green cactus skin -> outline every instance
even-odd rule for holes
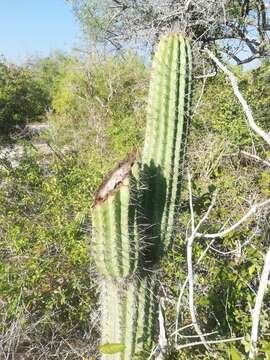
[[[92,210],[92,219],[94,227],[94,240],[91,245],[92,255],[96,263],[97,271],[101,276],[109,278],[125,278],[131,275],[136,270],[139,257],[139,240],[136,229],[136,180],[132,172],[136,172],[136,167],[129,158],[118,166],[116,170],[112,172],[102,188],[106,187],[113,177],[117,176],[116,182],[116,188],[105,190],[106,195],[101,200],[100,195],[101,191],[98,193],[96,202]],[[123,174],[115,175],[115,171],[120,171],[123,164],[128,165]]]
[[[186,136],[188,119],[190,110],[191,94],[191,80],[192,62],[189,41],[179,34],[172,34],[161,39],[153,60],[152,76],[150,85],[147,116],[146,134],[142,158],[142,174],[148,190],[144,196],[145,217],[154,226],[153,237],[157,238],[155,245],[158,246],[160,241],[162,246],[166,248],[171,241],[175,210],[179,194],[179,187],[181,172],[183,165],[183,157],[186,144]]]
[[[153,345],[154,331],[157,325],[156,320],[157,303],[156,298],[156,282],[154,278],[146,277],[140,280],[116,282],[107,280],[103,282],[101,289],[101,344],[122,344],[126,347],[123,352],[109,355],[104,353],[101,360],[127,360],[149,356],[149,352]]]

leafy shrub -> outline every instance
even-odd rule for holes
[[[88,214],[94,184],[99,180],[92,167],[87,168],[79,166],[75,157],[69,156],[62,160],[56,157],[46,169],[45,175],[42,159],[37,157],[30,148],[26,148],[27,152],[21,164],[15,169],[1,170],[1,174],[5,179],[5,184],[1,191],[0,206],[1,240],[0,273],[1,315],[0,335],[7,332],[6,324],[23,312],[26,317],[23,323],[24,332],[28,333],[32,325],[39,321],[39,331],[34,334],[41,339],[46,338],[51,331],[59,326],[62,333],[75,327],[77,332],[83,332],[89,325],[90,314],[95,310],[97,290],[91,290],[94,285],[94,272],[89,272],[88,241],[85,235],[89,232],[89,225],[86,221]],[[3,319],[4,314],[6,318],[5,323]]]
[[[229,82],[224,74],[220,74],[209,80],[205,89],[204,96],[198,111],[198,115],[195,116],[194,123],[199,131],[210,132],[221,136],[237,146],[244,146],[250,144],[250,141],[256,140],[256,136],[249,128],[241,106],[235,97]],[[258,69],[244,73],[238,72],[239,85],[240,89],[254,113],[256,122],[265,128],[265,130],[269,130],[270,126],[268,106],[270,99],[269,82],[270,70],[269,63],[265,63]]]
[[[23,125],[34,120],[38,120],[39,117],[45,113],[49,100],[46,92],[36,78],[30,68],[17,66],[12,64],[6,64],[3,60],[0,63],[0,130],[6,132],[16,125]]]
[[[86,61],[84,65],[74,61],[67,63],[65,69],[56,82],[56,86],[52,103],[56,113],[50,117],[51,126],[56,132],[52,133],[53,139],[60,146],[69,145],[78,152],[79,157],[81,153],[84,162],[90,154],[90,147],[104,159],[108,159],[109,154],[110,164],[122,158],[134,148],[138,148],[142,142],[145,113],[144,109],[147,86],[148,72],[142,61],[130,53],[125,59],[114,57],[99,60],[94,56]]]

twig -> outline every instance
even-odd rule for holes
[[[206,83],[208,77],[205,74],[205,67],[204,65],[203,70],[204,75],[201,77],[203,78],[203,82],[199,98],[198,99],[197,103],[193,111],[193,114],[196,114],[197,113],[197,109],[199,108],[202,98],[204,94]]]
[[[229,233],[237,228],[242,224],[250,217],[260,208],[269,204],[270,204],[270,199],[267,200],[258,204],[253,205],[250,209],[238,222],[234,224],[230,227],[220,232],[211,234],[204,234],[197,232],[196,231],[196,236],[198,237],[202,237],[210,239],[212,239],[225,236]]]
[[[178,338],[178,331],[179,333],[180,329],[178,329],[179,324],[180,308],[182,299],[186,286],[188,282],[188,277],[186,277],[185,281],[181,288],[178,298],[176,309],[176,315],[175,330],[173,334],[175,334],[175,345],[177,344]],[[193,326],[193,324],[189,325],[192,326]]]
[[[170,337],[171,337],[180,332],[184,330],[185,329],[192,327],[193,327],[193,323],[189,324],[180,328],[176,330],[171,334],[170,333]]]
[[[249,358],[251,359],[255,359],[256,358],[257,350],[257,346],[259,326],[260,315],[263,302],[263,298],[266,291],[268,285],[268,281],[270,270],[270,248],[269,248],[265,256],[264,263],[264,265],[261,276],[257,295],[254,308],[252,312],[252,319],[251,342],[251,349],[249,354]],[[268,236],[270,237],[270,232]]]
[[[206,341],[206,344],[216,344],[221,343],[232,342],[239,341],[244,339],[244,337],[235,337],[237,338],[232,338],[220,340],[212,340]],[[192,343],[180,345],[177,346],[176,349],[179,350],[190,347],[195,346],[204,345],[205,342],[194,342]]]
[[[161,299],[159,305],[159,348],[160,352],[156,359],[159,360],[163,360],[167,357],[166,356],[168,349],[168,343],[166,331],[165,321],[164,310],[164,306],[163,299]]]
[[[256,160],[261,162],[269,167],[270,167],[270,162],[266,161],[262,159],[258,156],[253,154],[251,154],[247,152],[242,150],[241,152],[240,150],[240,153],[249,157]]]
[[[239,90],[237,78],[235,76],[225,65],[221,63],[219,59],[208,49],[205,50],[209,56],[217,65],[228,77],[231,83],[233,90],[234,93],[237,98],[242,106],[243,110],[245,114],[249,125],[253,131],[263,139],[265,140],[268,145],[270,145],[270,135],[268,134],[256,124],[250,107],[242,95]]]
[[[193,266],[192,262],[193,240],[194,242],[196,232],[195,231],[195,223],[193,207],[192,198],[192,193],[191,176],[189,172],[188,173],[189,198],[191,217],[191,221],[192,233],[187,242],[187,258],[188,272],[189,294],[189,308],[192,322],[194,326],[194,328],[201,340],[207,350],[211,348],[206,344],[206,340],[199,326],[198,321],[197,323],[196,312],[194,302],[194,283]]]
[[[198,335],[187,335],[179,334],[179,337],[182,338],[197,338],[200,336]],[[212,334],[216,334],[219,332],[215,331],[214,331],[207,333],[203,333],[204,337],[214,335]]]
[[[186,278],[186,279],[181,288],[177,303],[176,314],[176,328],[174,333],[175,335],[175,344],[177,344],[177,335],[179,331],[178,327],[179,323],[179,317],[181,301],[184,293],[184,291],[188,283],[189,279],[188,275]],[[207,211],[198,224],[191,235],[193,238],[196,236],[197,232],[202,224],[205,222],[209,215],[211,211],[214,206],[216,199],[217,193],[215,193],[213,197],[210,205]],[[202,261],[203,257],[202,255],[197,262],[196,265],[197,265]],[[204,255],[207,253],[205,252],[202,254]],[[191,200],[189,201],[192,201],[192,197]]]

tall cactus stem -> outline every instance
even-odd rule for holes
[[[145,202],[144,206],[147,208],[151,207],[153,212],[149,221],[154,223],[161,237],[162,245],[166,248],[171,240],[175,210],[179,193],[179,185],[184,153],[186,132],[190,106],[191,96],[191,73],[192,67],[191,52],[189,42],[181,35],[177,34],[173,34],[163,38],[160,42],[153,61],[152,78],[150,86],[148,104],[146,134],[142,158],[142,172],[146,179],[146,183],[150,184],[148,192],[150,193],[145,196]],[[147,176],[156,180],[147,180]],[[150,171],[146,170],[149,167]]]

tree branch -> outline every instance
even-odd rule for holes
[[[212,340],[206,341],[206,344],[214,344],[230,342],[234,342],[239,341],[244,339],[244,337],[238,337],[234,338],[225,339],[217,340]],[[192,343],[191,343],[180,345],[177,346],[176,349],[179,350],[190,347],[195,346],[203,345],[205,343],[203,342],[194,342]]]
[[[191,217],[191,223],[192,233],[187,242],[187,258],[188,272],[189,294],[189,306],[191,317],[192,322],[197,333],[206,349],[208,350],[210,349],[208,345],[206,344],[206,340],[201,330],[197,321],[196,314],[196,312],[194,302],[194,282],[193,267],[192,260],[193,242],[195,238],[196,231],[195,230],[195,223],[193,207],[192,198],[192,192],[191,177],[189,171],[188,174],[189,197],[189,198]]]
[[[210,239],[218,238],[226,236],[229,233],[237,228],[242,224],[250,217],[260,208],[269,204],[270,204],[270,199],[267,200],[258,204],[253,205],[250,209],[238,222],[234,224],[230,227],[224,230],[217,233],[209,234],[204,234],[197,232],[196,235],[198,237],[202,237]]]
[[[269,248],[265,256],[264,262],[264,266],[261,275],[258,291],[254,308],[252,312],[252,319],[251,342],[251,349],[249,354],[249,358],[251,359],[255,359],[256,358],[257,350],[257,345],[259,328],[259,324],[261,309],[262,308],[264,295],[267,289],[270,270],[270,248]],[[268,238],[270,241],[270,230],[268,234]]]
[[[217,65],[228,77],[230,81],[235,95],[242,106],[243,110],[245,114],[249,125],[254,132],[262,138],[263,138],[268,145],[270,145],[270,136],[262,129],[257,125],[254,119],[251,108],[250,107],[242,95],[239,90],[237,78],[235,76],[225,65],[221,63],[219,59],[208,49],[205,50],[209,56]]]
[[[159,308],[159,345],[158,347],[160,352],[156,359],[158,360],[162,360],[166,359],[166,357],[168,349],[168,341],[166,332],[165,319],[164,308],[164,304],[163,299],[160,299]]]

